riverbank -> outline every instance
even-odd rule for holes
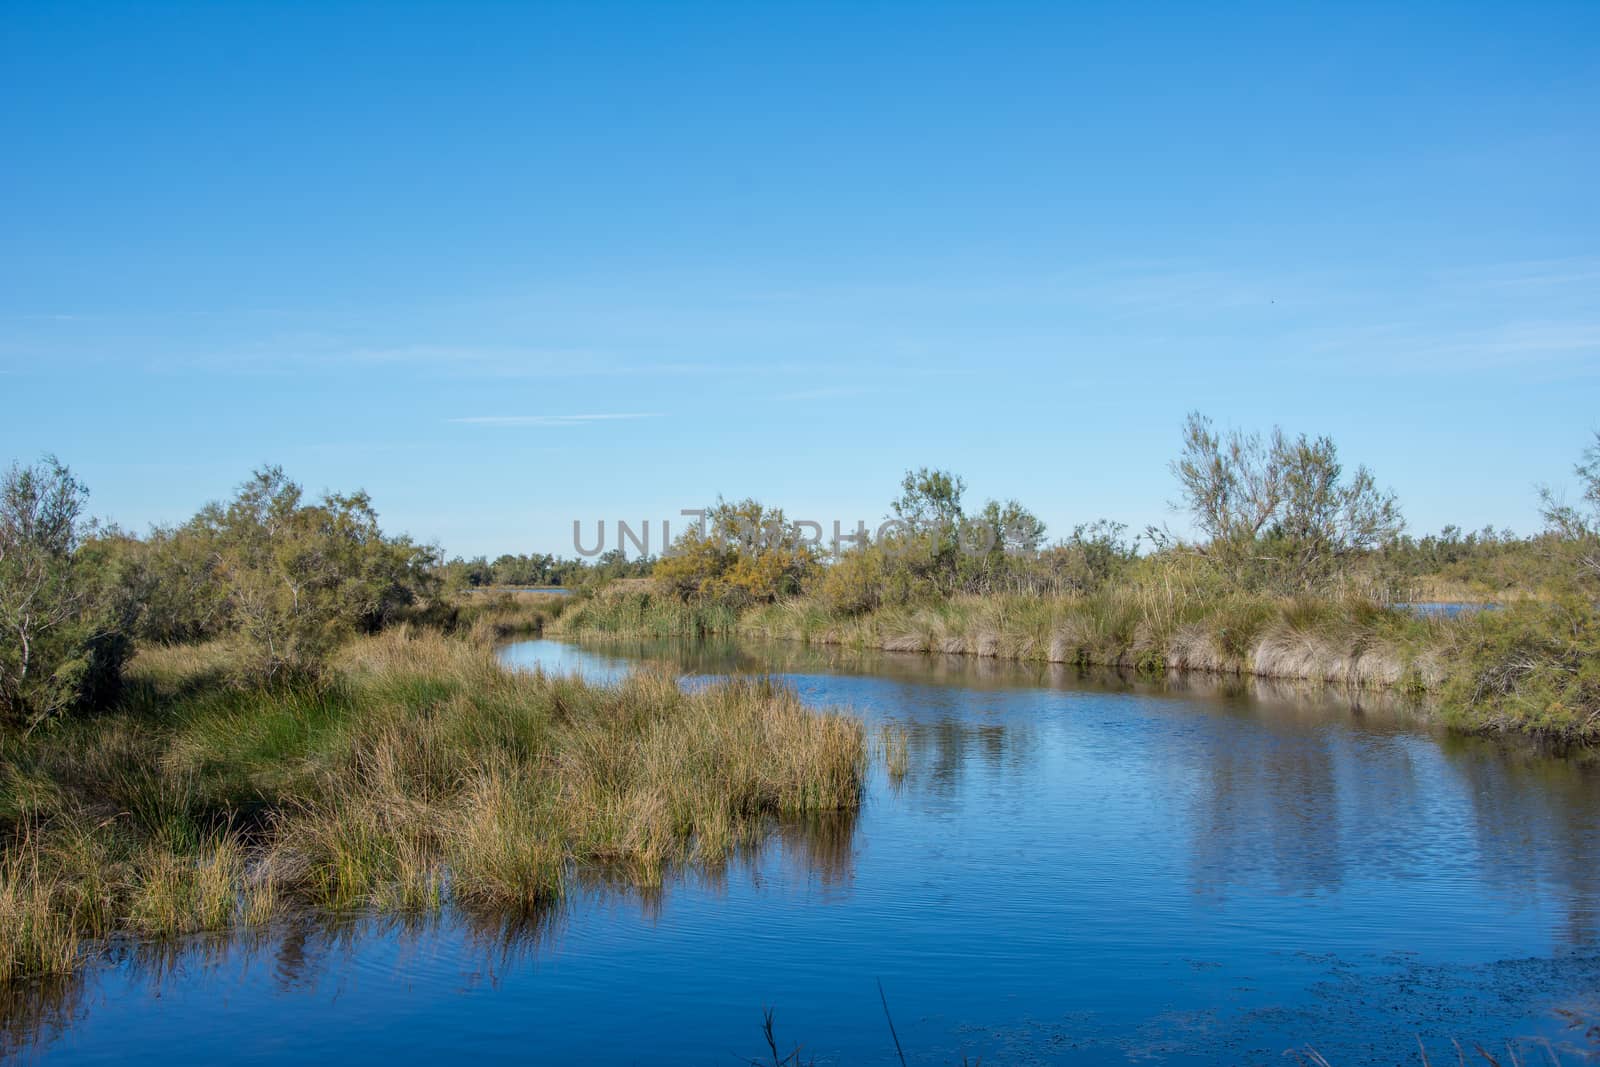
[[[700,605],[637,589],[608,592],[574,605],[553,625],[553,632],[575,636],[660,637],[722,634],[889,651],[931,652],[1147,671],[1195,671],[1407,692],[1427,697],[1432,713],[1449,726],[1470,731],[1517,731],[1564,742],[1600,742],[1600,622],[1595,607],[1580,600],[1518,601],[1496,611],[1424,617],[1358,598],[1201,597],[1147,587],[1126,587],[1080,596],[962,596],[853,614],[833,610],[818,597],[797,597],[737,612],[721,605]]]
[[[253,690],[228,683],[230,650],[225,644],[144,649],[129,666],[130,693],[114,711],[29,734],[0,733],[0,985],[70,976],[115,935],[169,936],[234,927],[258,927],[293,909],[411,912],[456,906],[526,913],[558,902],[580,867],[639,887],[656,887],[674,863],[716,867],[783,817],[858,807],[867,757],[863,729],[853,718],[807,710],[790,690],[759,681],[733,681],[686,693],[666,673],[638,672],[616,689],[503,669],[486,643],[403,627],[346,645],[318,685]]]

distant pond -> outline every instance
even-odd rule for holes
[[[1498,610],[1500,605],[1493,603],[1467,602],[1418,602],[1414,603],[1397,603],[1390,606],[1396,609],[1427,617],[1455,617],[1459,615],[1489,610]]]

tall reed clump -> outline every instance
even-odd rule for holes
[[[50,872],[42,859],[37,841],[30,836],[8,848],[0,859],[0,986],[28,979],[71,973],[80,962],[82,930],[71,901],[64,899],[68,888]]]
[[[465,594],[455,599],[451,607],[455,615],[450,621],[456,630],[468,633],[475,642],[491,643],[517,636],[537,636],[553,623],[572,602],[571,596],[528,590],[495,590]]]
[[[885,724],[879,730],[879,747],[890,783],[896,785],[903,783],[909,770],[910,754],[910,734],[905,726],[898,724]]]
[[[730,605],[711,601],[688,601],[654,591],[630,588],[626,589],[604,589],[592,596],[582,598],[565,610],[553,632],[612,637],[647,638],[697,637],[736,633],[740,620],[739,611]]]
[[[288,908],[422,910],[451,901],[475,910],[534,911],[560,899],[577,869],[598,866],[643,886],[656,886],[673,863],[721,863],[739,843],[754,841],[781,817],[857,807],[865,771],[865,738],[856,719],[805,709],[790,689],[747,680],[686,692],[668,675],[643,673],[614,688],[592,688],[575,679],[505,671],[481,643],[402,627],[348,644],[316,687],[245,689],[195,681],[182,668],[204,669],[210,658],[158,649],[133,663],[137,698],[119,713],[39,735],[0,737],[0,983],[76,969],[93,940],[121,931],[159,937],[264,922]]]

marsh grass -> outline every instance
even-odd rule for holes
[[[909,769],[909,753],[910,737],[909,732],[902,724],[885,724],[879,728],[878,746],[890,783],[897,786],[904,782]]]
[[[1173,597],[1151,589],[1119,588],[1093,595],[1042,597],[1022,595],[962,596],[911,607],[892,607],[857,616],[833,615],[814,600],[796,600],[755,610],[741,621],[740,631],[755,636],[895,651],[954,653],[1019,660],[1156,670],[1183,669],[1379,686],[1401,684],[1408,670],[1427,672],[1417,654],[1427,641],[1429,622],[1400,615],[1362,600],[1277,600],[1244,596]]]
[[[740,629],[740,613],[726,604],[687,602],[635,584],[603,590],[568,607],[551,629],[556,633],[579,633],[628,638],[699,637],[734,634]]]
[[[66,974],[75,969],[81,957],[79,913],[74,908],[68,888],[49,875],[36,838],[30,837],[7,849],[0,861],[0,983],[7,984],[46,976]]]
[[[1581,594],[1514,600],[1498,610],[1446,616],[1421,616],[1354,594],[1276,598],[1230,591],[1162,572],[1154,578],[1109,587],[1093,594],[958,596],[852,614],[832,610],[817,597],[800,597],[752,609],[737,620],[737,632],[744,636],[852,649],[949,654],[1160,673],[1183,671],[1305,682],[1354,690],[1388,690],[1423,699],[1433,717],[1451,727],[1476,732],[1518,732],[1562,744],[1600,741],[1600,604]],[[585,633],[586,618],[569,619],[568,633]],[[666,608],[650,608],[661,625],[674,617]]]
[[[854,809],[860,802],[867,743],[856,719],[805,709],[791,690],[765,680],[735,681],[686,693],[669,674],[646,671],[613,688],[500,668],[490,647],[473,640],[402,627],[345,647],[320,685],[248,690],[223,683],[218,649],[148,649],[131,664],[136,698],[122,711],[32,736],[0,738],[0,983],[72,972],[110,935],[127,933],[159,938],[266,923],[289,910],[423,914],[451,901],[477,913],[533,913],[560,900],[580,868],[600,868],[644,888],[658,887],[673,864],[717,865],[789,816]]]
[[[518,636],[537,636],[559,617],[572,602],[570,596],[529,590],[485,590],[464,594],[453,601],[454,617],[451,623],[455,629],[468,634],[474,641],[490,643]]]

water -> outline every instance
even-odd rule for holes
[[[1416,1034],[1431,1045],[1434,1063],[1455,1062],[1450,1037],[1502,1047],[1507,1039],[1550,1038],[1573,1064],[1600,1002],[1600,777],[1580,763],[1513,745],[1432,733],[1401,708],[1231,683],[1150,684],[981,660],[682,644],[587,650],[540,640],[507,647],[506,662],[612,679],[638,659],[664,660],[698,678],[751,670],[785,674],[810,703],[853,706],[870,724],[899,723],[911,734],[910,773],[897,788],[875,767],[860,815],[778,827],[769,844],[717,875],[685,874],[651,897],[593,884],[538,929],[508,929],[450,913],[410,924],[376,921],[283,928],[257,940],[198,941],[173,954],[135,945],[64,998],[40,1002],[11,1025],[27,1056],[62,1062],[199,1060],[421,1062],[482,1056],[553,1062],[747,1063],[762,1052],[762,1008],[775,1007],[779,1040],[821,1063],[897,1063],[876,984],[881,978],[909,1062],[1062,1063],[1285,1063],[1284,1050],[1311,1044],[1333,1064],[1416,1063]]]
[[[1424,617],[1433,617],[1452,618],[1465,614],[1470,614],[1480,611],[1499,609],[1499,605],[1491,603],[1466,602],[1427,601],[1411,603],[1396,603],[1390,606],[1396,609],[1409,612]]]

